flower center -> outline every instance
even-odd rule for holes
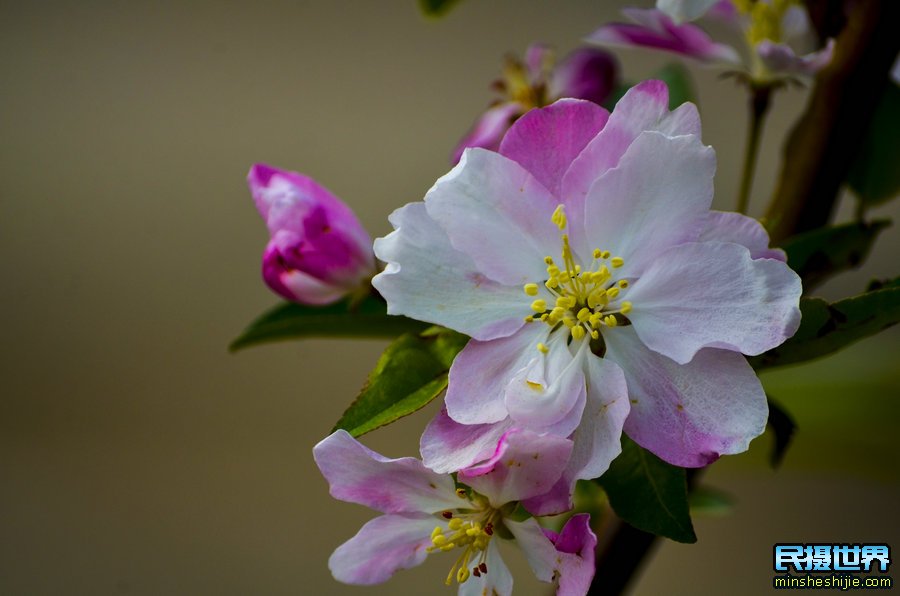
[[[446,511],[441,514],[447,521],[446,528],[439,525],[435,527],[431,535],[432,546],[426,548],[428,552],[442,551],[446,552],[458,549],[463,550],[452,566],[445,581],[448,586],[452,584],[454,577],[459,584],[463,583],[472,575],[479,577],[489,571],[486,560],[488,545],[494,533],[494,525],[499,516],[499,512],[493,508],[488,507],[472,512]]]
[[[562,233],[561,264],[557,264],[551,256],[545,257],[547,277],[543,285],[553,301],[552,307],[546,298],[537,298],[530,305],[535,314],[524,317],[527,323],[541,321],[554,328],[561,325],[566,327],[574,340],[579,340],[588,335],[597,340],[600,335],[599,330],[603,327],[616,327],[633,306],[627,301],[618,302],[615,307],[609,307],[630,284],[626,279],[615,279],[611,271],[625,265],[622,257],[612,257],[610,252],[598,248],[593,251],[593,261],[586,268],[576,263],[569,242],[568,234]],[[553,214],[552,220],[562,232],[566,227],[567,221],[563,205],[559,205]],[[538,283],[527,283],[523,289],[528,296],[537,296],[542,293]],[[538,349],[545,354],[549,348],[540,342]]]

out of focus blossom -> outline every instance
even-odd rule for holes
[[[656,9],[629,8],[622,11],[633,23],[612,23],[603,26],[588,37],[588,41],[606,46],[625,47],[642,47],[671,52],[709,64],[740,68],[755,85],[766,85],[787,78],[811,75],[829,63],[833,49],[833,40],[829,40],[824,48],[805,54],[800,50],[809,49],[814,43],[809,18],[801,2],[794,0],[657,0]],[[699,25],[689,22],[701,18],[722,23],[733,29],[740,41],[736,46],[713,40]]]
[[[514,541],[523,551],[538,580],[555,583],[559,596],[584,596],[594,575],[594,549],[597,543],[586,514],[573,516],[558,534],[542,529],[534,518],[512,517],[519,500],[548,491],[559,477],[572,448],[571,441],[552,436],[541,436],[525,431],[510,431],[502,437],[492,458],[476,467],[459,471],[457,480],[466,487],[458,486],[451,475],[434,473],[415,458],[388,459],[366,448],[341,429],[320,442],[314,449],[315,460],[330,486],[331,495],[337,499],[365,505],[384,514],[366,523],[355,536],[337,548],[328,561],[334,578],[349,584],[368,585],[386,582],[396,571],[420,565],[429,554],[446,557],[450,568],[445,584],[458,583],[460,596],[507,595],[512,592],[513,578],[503,560],[497,543]]]
[[[263,164],[255,164],[248,174],[248,184],[258,211],[266,223],[271,237],[263,257],[262,271],[264,279],[271,289],[288,300],[311,305],[322,305],[336,301],[347,295],[363,289],[376,271],[371,238],[349,207],[310,177],[294,172],[282,170]]]
[[[584,99],[600,104],[608,97],[615,86],[617,78],[617,66],[614,58],[606,52],[592,48],[580,48],[567,55],[563,60],[555,65],[553,52],[545,46],[534,44],[528,48],[524,62],[512,57],[508,57],[502,78],[494,82],[494,87],[502,96],[480,117],[454,150],[452,162],[457,163],[465,148],[474,147],[496,150],[511,124],[530,109],[547,105],[563,97]]]

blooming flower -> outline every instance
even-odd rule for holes
[[[454,150],[452,162],[457,163],[466,147],[480,147],[496,151],[502,138],[512,122],[532,108],[545,106],[559,98],[568,97],[590,100],[600,105],[609,95],[616,83],[617,69],[615,60],[609,53],[593,48],[581,48],[572,52],[554,67],[552,52],[545,46],[534,44],[528,48],[524,63],[512,57],[508,58],[502,79],[495,82],[494,86],[504,94],[504,98],[497,101],[480,117]]]
[[[767,84],[786,77],[813,74],[830,62],[833,46],[833,39],[821,50],[805,55],[797,55],[792,45],[806,45],[810,32],[809,18],[801,4],[793,0],[657,0],[657,9],[628,8],[622,11],[634,24],[614,23],[603,26],[588,37],[588,41],[606,46],[633,47],[646,47],[676,53],[705,63],[744,67],[751,80],[758,84]],[[743,41],[745,58],[732,46],[713,41],[703,29],[689,22],[704,16],[723,21],[737,30]]]
[[[385,514],[366,523],[355,536],[338,548],[329,559],[329,567],[336,579],[349,584],[376,584],[388,580],[396,571],[421,564],[429,554],[450,553],[455,557],[445,583],[450,586],[456,579],[460,595],[511,594],[513,579],[498,550],[498,542],[516,539],[539,580],[557,583],[557,595],[585,595],[593,576],[596,538],[589,526],[589,515],[573,515],[559,535],[542,529],[534,519],[512,518],[518,500],[547,491],[557,479],[573,447],[568,440],[521,431],[510,431],[503,436],[493,456],[477,467],[458,472],[458,486],[450,475],[434,473],[414,458],[388,459],[368,449],[340,429],[314,447],[314,458],[330,486],[331,495],[340,500],[366,505]]]
[[[388,311],[451,327],[473,338],[452,363],[445,410],[425,430],[421,446],[424,463],[437,471],[453,471],[490,456],[500,435],[513,426],[574,439],[574,450],[555,494],[560,500],[531,505],[537,515],[565,509],[573,481],[600,476],[619,452],[621,431],[668,462],[686,467],[704,466],[723,454],[742,452],[764,430],[768,410],[761,385],[742,354],[757,355],[782,343],[799,327],[800,279],[785,265],[783,252],[768,250],[768,237],[758,222],[740,214],[711,212],[715,151],[701,143],[699,116],[689,102],[670,112],[666,86],[649,80],[627,91],[611,115],[594,103],[569,99],[526,113],[507,133],[498,153],[469,148],[458,165],[432,187],[421,202],[408,204],[391,214],[394,232],[375,241],[375,253],[388,265],[372,282],[388,303]]]
[[[267,225],[271,238],[263,256],[263,277],[270,288],[288,300],[314,305],[331,303],[363,287],[375,272],[375,262],[371,247],[371,239],[350,208],[310,177],[294,172],[285,171],[263,164],[255,164],[248,174],[248,184],[257,208]]]

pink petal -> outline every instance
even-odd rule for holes
[[[587,100],[599,104],[607,99],[615,86],[618,72],[618,68],[615,58],[607,52],[593,48],[578,48],[569,54],[557,65],[552,74],[548,87],[549,95],[554,98],[575,98]]]
[[[456,164],[460,159],[464,150],[469,147],[478,147],[494,151],[499,148],[501,140],[513,121],[523,113],[524,109],[521,104],[514,102],[505,102],[490,108],[481,115],[472,128],[460,142],[454,150],[451,163]]]
[[[503,435],[493,456],[485,462],[460,471],[457,480],[470,486],[479,493],[487,497],[493,507],[499,508],[508,503],[524,499],[547,492],[555,483],[566,464],[572,449],[572,443],[567,439],[551,435],[541,435],[527,430],[513,429]]]
[[[799,57],[789,45],[782,43],[776,43],[770,40],[763,40],[756,45],[756,51],[767,70],[775,75],[798,75],[811,76],[829,64],[832,57],[834,46],[834,39],[829,39],[825,47],[818,51]]]
[[[461,424],[456,422],[447,415],[446,407],[442,409],[427,426],[420,440],[420,450],[424,465],[438,473],[450,473],[483,461],[491,457],[495,452],[500,439],[511,427],[511,423],[508,419],[492,424]]]
[[[335,579],[344,583],[359,585],[372,585],[387,581],[398,570],[412,568],[422,563],[427,555],[426,548],[432,544],[430,533],[437,524],[433,516],[421,514],[395,514],[380,516],[366,523],[355,536],[337,548],[329,559],[328,565]]]
[[[323,281],[309,274],[291,267],[280,250],[278,235],[292,234],[288,232],[278,232],[275,239],[271,240],[263,255],[262,266],[262,276],[267,285],[274,291],[287,300],[312,305],[325,305],[336,301],[349,292],[352,288]]]
[[[610,170],[593,184],[586,199],[585,218],[589,247],[612,251],[612,255],[624,257],[625,265],[616,271],[617,278],[637,276],[658,256],[678,244],[695,240],[706,226],[706,218],[713,194],[713,178],[716,166],[715,154],[712,148],[703,145],[695,135],[670,137],[658,132],[643,132],[632,143],[616,168]]]
[[[779,260],[786,263],[786,256],[783,250],[775,248],[769,248],[769,237],[767,231],[756,219],[734,212],[711,211],[708,216],[706,228],[700,234],[699,241],[704,242],[709,241],[728,242],[742,245],[749,249],[752,259],[766,258]]]
[[[558,552],[565,553],[556,567],[559,574],[558,596],[580,596],[587,593],[594,576],[595,551],[597,544],[597,538],[590,527],[590,516],[586,514],[576,514],[569,519],[558,536],[550,538]]]
[[[517,163],[498,154],[480,149],[467,149],[458,165],[435,183],[424,199],[428,215],[445,230],[453,247],[469,256],[483,275],[502,284],[521,288],[523,284],[544,279],[546,275],[544,257],[559,250],[559,231],[550,219],[559,203],[538,180]]]
[[[547,107],[531,110],[514,123],[500,144],[500,153],[517,162],[535,177],[556,199],[556,203],[563,203],[565,198],[560,194],[562,178],[571,163],[586,145],[604,126],[609,115],[606,110],[592,102],[574,99],[562,99]]]
[[[747,449],[750,441],[765,430],[768,410],[764,391],[753,370],[741,354],[727,350],[707,349],[699,351],[690,363],[681,365],[645,347],[631,326],[617,328],[604,335],[607,348],[606,356],[619,365],[624,371],[631,401],[631,411],[625,423],[625,432],[635,441],[669,463],[685,467],[702,467],[716,460],[720,455],[739,453]]]
[[[520,286],[514,287],[505,286],[486,277],[476,266],[469,256],[453,248],[444,230],[429,216],[422,202],[408,204],[395,211],[389,218],[396,231],[375,241],[375,252],[380,259],[388,263],[384,271],[372,280],[373,285],[388,302],[388,314],[399,314],[449,327],[476,338],[487,339],[509,335],[522,327],[525,314],[529,311],[529,304]]]
[[[388,459],[365,447],[344,430],[338,430],[315,446],[313,453],[317,464],[330,486],[330,493],[335,499],[361,504],[385,513],[422,512],[432,513],[458,507],[459,500],[455,493],[455,484],[450,476],[436,473],[426,468],[419,460],[412,458]]]
[[[482,424],[500,422],[508,417],[504,396],[508,384],[515,374],[522,369],[539,353],[537,347],[538,343],[547,341],[550,328],[542,323],[535,322],[526,325],[518,332],[507,337],[488,341],[471,340],[455,359],[449,373],[449,384],[445,401],[449,416],[457,422],[464,424]]]
[[[800,278],[783,262],[772,259],[752,259],[748,249],[737,244],[713,242],[683,244],[672,248],[655,261],[626,293],[634,307],[628,316],[636,333],[649,348],[682,364],[689,362],[700,349],[708,347],[724,348],[750,355],[757,355],[779,345],[796,332],[800,322],[799,300],[802,290]]]

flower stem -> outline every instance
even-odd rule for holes
[[[747,140],[745,147],[744,161],[737,206],[737,211],[743,214],[747,214],[752,186],[759,150],[759,143],[770,103],[772,87],[768,85],[751,85],[751,96],[749,105],[750,111]]]

